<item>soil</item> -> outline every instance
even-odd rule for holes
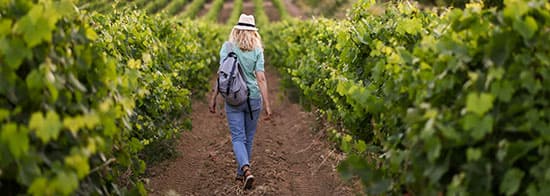
[[[335,168],[344,156],[332,147],[327,140],[324,131],[317,130],[318,124],[313,114],[304,111],[301,106],[289,100],[288,96],[282,94],[280,79],[275,69],[266,63],[266,71],[270,100],[272,105],[273,115],[271,120],[266,120],[262,118],[259,122],[254,142],[251,164],[253,173],[256,178],[254,189],[243,191],[241,182],[235,181],[236,167],[229,130],[222,104],[222,100],[218,97],[218,110],[216,114],[209,113],[206,98],[193,100],[193,111],[191,115],[193,126],[192,130],[184,132],[181,137],[177,148],[180,153],[178,157],[153,166],[147,170],[148,178],[147,188],[151,195],[352,195],[360,193],[357,185],[352,186],[341,179]],[[253,14],[253,5],[251,0],[245,0],[243,7],[245,13]],[[290,15],[300,14],[289,9]],[[266,13],[270,9],[275,9],[266,7]]]
[[[243,0],[243,8],[242,13],[249,15],[253,15],[254,13],[254,5],[253,0]]]
[[[264,0],[263,3],[264,8],[267,16],[268,16],[270,22],[275,22],[280,20],[280,16],[278,11],[274,5],[273,5],[272,1],[266,1]]]
[[[224,4],[219,15],[218,16],[218,23],[224,24],[228,21],[233,9],[233,0],[228,0],[224,1]]]
[[[197,17],[195,18],[200,18],[205,15],[207,14],[208,10],[210,10],[210,8],[211,8],[213,4],[213,0],[207,0],[202,6],[201,10],[197,13]]]
[[[302,20],[306,19],[306,15],[294,4],[293,5],[292,0],[283,0],[284,3],[287,9],[287,12],[292,16],[296,18],[302,19]]]

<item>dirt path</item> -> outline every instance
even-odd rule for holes
[[[306,19],[306,15],[294,4],[293,5],[292,0],[283,0],[289,14],[292,16],[303,20]]]
[[[243,8],[242,12],[245,14],[250,15],[254,14],[254,5],[253,0],[243,0]]]
[[[312,130],[316,125],[315,118],[312,114],[304,112],[302,108],[281,94],[279,78],[274,68],[266,63],[266,71],[274,116],[271,121],[260,120],[253,148],[253,157],[251,162],[256,180],[254,190],[242,191],[241,183],[234,180],[236,165],[233,154],[231,140],[224,111],[220,110],[216,115],[209,112],[206,100],[194,100],[192,117],[193,127],[192,131],[183,133],[177,148],[181,154],[174,160],[167,161],[151,168],[147,172],[150,177],[147,187],[151,195],[352,195],[355,191],[344,183],[335,170],[337,163],[343,159],[342,155],[334,151],[323,136],[325,134]],[[253,14],[253,4],[251,0],[245,0],[243,4],[243,13]],[[304,16],[299,12],[288,11],[294,16]],[[222,101],[220,97],[217,103],[221,109]],[[266,12],[270,13],[267,9],[275,9],[266,7]]]
[[[195,18],[200,18],[205,15],[206,15],[206,14],[211,8],[213,4],[213,0],[207,0],[202,6],[201,10],[197,13],[197,17]]]
[[[273,4],[272,1],[268,0],[264,0],[263,3],[264,9],[268,17],[270,22],[275,22],[280,20],[280,15],[277,9]]]
[[[218,16],[218,23],[223,24],[227,23],[227,21],[228,21],[233,9],[233,0],[225,0],[221,10]]]
[[[184,195],[325,195],[352,195],[352,190],[346,186],[335,171],[335,167],[342,157],[333,151],[319,133],[311,130],[315,123],[314,116],[302,110],[300,106],[289,101],[279,94],[279,77],[274,73],[275,69],[267,68],[267,74],[274,115],[271,121],[260,120],[254,146],[252,163],[257,179],[255,189],[248,191],[242,191],[240,182],[234,181],[236,165],[233,154],[229,131],[223,111],[216,114],[209,113],[206,102],[202,100],[194,100],[192,119],[194,127],[192,131],[183,133],[178,148],[182,155],[171,162],[161,164],[153,168],[148,172],[152,175],[149,187],[151,195],[167,195],[173,193]]]

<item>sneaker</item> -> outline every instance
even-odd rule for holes
[[[253,186],[254,180],[254,176],[251,174],[247,176],[246,177],[244,181],[244,189],[251,189]]]

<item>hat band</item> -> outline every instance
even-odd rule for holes
[[[255,27],[255,25],[246,23],[238,23],[237,25],[243,26],[254,27]]]

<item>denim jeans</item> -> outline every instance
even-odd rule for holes
[[[238,165],[237,171],[237,175],[243,175],[242,167],[246,165],[250,166],[250,162],[252,151],[253,141],[256,130],[258,120],[262,106],[262,98],[250,98],[250,104],[252,112],[253,120],[250,116],[250,111],[246,102],[238,106],[233,106],[226,103],[225,108],[227,118],[231,134],[232,139],[233,149],[236,161]]]

